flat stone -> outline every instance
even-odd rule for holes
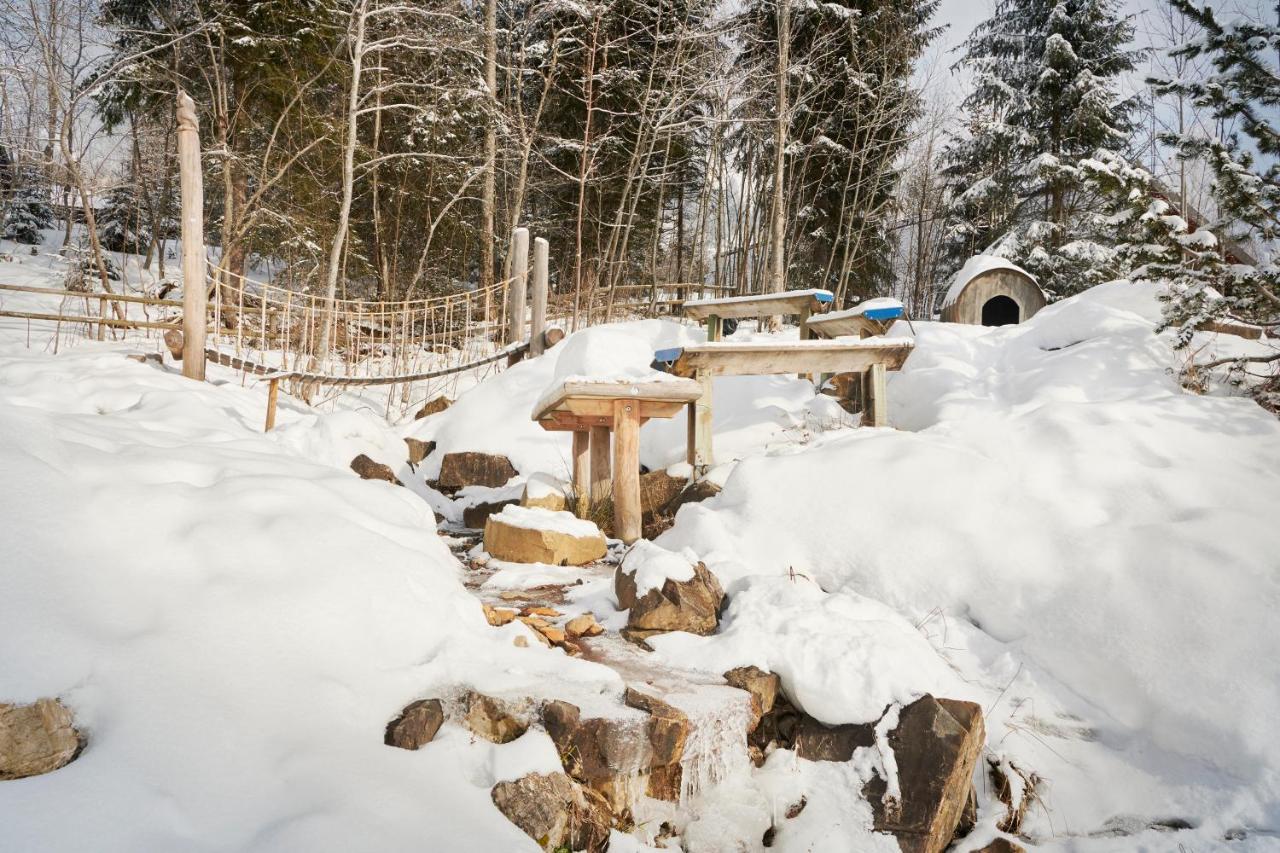
[[[489,624],[496,627],[504,625],[516,619],[517,615],[517,611],[510,609],[493,607],[487,604],[482,604],[483,611]]]
[[[607,805],[601,798],[574,782],[564,773],[528,774],[518,780],[500,782],[491,790],[491,798],[495,805],[509,820],[537,842],[544,850],[555,851],[563,849],[601,853],[607,849],[611,822]]]
[[[864,795],[872,806],[875,830],[894,834],[903,853],[940,853],[951,844],[967,802],[973,772],[985,739],[985,729],[980,707],[973,703],[937,698],[927,695],[900,710],[898,726],[887,736],[897,762],[901,801],[897,803],[884,800],[886,787],[885,781],[876,775],[864,788]]]
[[[443,707],[439,699],[422,699],[411,703],[403,709],[400,715],[389,723],[385,731],[384,743],[391,746],[415,751],[433,740],[444,720]]]
[[[593,536],[579,536],[553,529],[539,529],[519,526],[505,522],[500,515],[493,515],[486,521],[484,529],[484,548],[493,557],[504,561],[520,563],[542,563],[554,565],[584,565],[603,558],[607,552],[607,544],[603,535],[598,532]]]
[[[434,450],[436,445],[434,441],[425,441],[411,437],[406,437],[404,440],[407,446],[408,456],[408,461],[410,465],[415,465],[419,464],[427,458]]]
[[[74,726],[72,712],[57,698],[42,698],[31,704],[0,703],[0,780],[12,780],[49,773],[62,767],[74,760],[82,750],[86,739]]]
[[[523,735],[531,723],[533,714],[532,703],[526,701],[514,701],[501,699],[472,691],[465,696],[466,711],[463,722],[477,736],[498,744],[508,743]]]
[[[363,453],[354,458],[350,464],[351,469],[363,479],[368,480],[379,480],[398,485],[403,485],[398,479],[390,467],[384,464],[376,462]]]
[[[668,765],[678,765],[683,756],[685,744],[690,730],[690,723],[686,714],[655,695],[629,686],[624,693],[624,705],[647,712],[650,716],[649,723],[649,739],[652,752],[651,766],[655,768]]]
[[[421,419],[446,410],[452,405],[452,401],[443,396],[439,396],[427,402],[423,405],[415,415],[415,419]]]
[[[597,623],[593,614],[587,613],[570,619],[565,625],[565,629],[570,637],[591,637],[604,633],[605,629]]]
[[[994,840],[973,853],[1026,853],[1025,848],[1002,837]]]
[[[648,590],[642,596],[637,593],[633,576],[618,569],[615,574],[615,589],[620,605],[626,607],[623,601],[630,602],[627,627],[632,636],[642,637],[664,632],[681,631],[702,635],[713,634],[718,624],[719,610],[724,594],[717,579],[701,562],[694,567],[694,576],[685,582],[667,578],[661,588]]]
[[[469,486],[482,486],[494,488],[504,485],[518,474],[506,456],[474,452],[456,452],[446,454],[442,457],[440,473],[436,480],[437,488],[443,491],[454,491]]]

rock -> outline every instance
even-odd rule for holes
[[[648,728],[650,745],[652,753],[651,765],[655,768],[668,765],[678,765],[683,756],[684,748],[690,729],[689,719],[683,712],[656,696],[629,686],[624,693],[624,705],[647,712],[650,716]],[[677,778],[676,791],[678,796],[679,785]]]
[[[397,485],[403,485],[394,474],[391,468],[384,464],[376,462],[364,454],[360,454],[351,461],[350,468],[364,480],[380,480]]]
[[[599,530],[585,522],[595,532],[590,535],[580,535],[565,529],[554,527],[544,529],[520,526],[507,518],[508,512],[489,516],[484,527],[484,548],[494,558],[515,563],[544,563],[554,565],[584,565],[604,557],[607,552],[606,540]],[[543,510],[528,510],[529,514]]]
[[[519,503],[515,498],[490,502],[482,502],[463,508],[463,523],[466,528],[483,531],[490,516],[500,512],[506,507]]]
[[[941,853],[952,841],[967,802],[974,769],[985,738],[985,729],[980,707],[973,703],[925,696],[900,710],[898,726],[887,736],[895,755],[902,800],[896,804],[884,799],[886,787],[884,780],[877,776],[866,785],[863,792],[873,809],[875,830],[895,834],[903,853]]]
[[[438,396],[424,404],[415,415],[415,419],[421,419],[446,410],[452,405],[452,401],[443,396]]]
[[[74,726],[72,712],[57,698],[42,698],[33,703],[24,705],[0,703],[0,780],[18,779],[52,772],[73,761],[83,749],[85,738]]]
[[[543,726],[556,745],[566,772],[603,795],[615,814],[624,815],[631,805],[628,783],[637,776],[647,773],[651,762],[651,751],[648,739],[648,721],[637,715],[633,717],[583,717],[578,706],[562,701],[554,701],[544,705],[542,713]]]
[[[469,486],[482,486],[494,488],[505,485],[511,478],[517,476],[517,472],[505,456],[474,452],[445,453],[441,461],[441,469],[436,481],[438,490],[453,491]]]
[[[674,803],[679,803],[682,784],[682,767],[678,763],[652,767],[646,788],[646,795],[653,799]]]
[[[510,609],[493,607],[487,604],[482,604],[483,611],[489,624],[496,627],[504,625],[514,620],[517,616],[517,611]]]
[[[649,522],[657,514],[667,514],[666,509],[679,495],[686,486],[686,480],[668,475],[664,469],[641,475],[640,485],[642,521]]]
[[[874,726],[870,724],[849,724],[828,726],[807,715],[800,715],[790,736],[797,755],[808,760],[841,762],[850,760],[856,748],[875,746]]]
[[[535,616],[553,618],[559,618],[562,614],[554,608],[541,605],[530,605],[521,609],[520,615],[525,616]]]
[[[532,838],[545,850],[585,850],[596,853],[607,849],[611,822],[607,807],[598,796],[594,796],[563,773],[528,774],[518,780],[500,782],[491,790],[491,798],[497,808],[514,824]]]
[[[565,629],[569,636],[575,638],[596,636],[604,632],[604,628],[596,622],[593,614],[587,613],[570,619],[565,625]]]
[[[615,573],[615,591],[621,608],[629,608],[628,637],[643,638],[658,633],[681,631],[703,635],[713,634],[718,624],[719,611],[724,595],[719,582],[701,561],[694,568],[694,576],[685,582],[667,578],[660,589],[651,589],[638,596],[633,575],[623,572],[620,566]]]
[[[406,437],[404,440],[407,446],[408,454],[408,461],[411,466],[415,466],[425,460],[435,449],[435,441],[424,441],[411,437]]]
[[[976,787],[971,784],[955,832],[955,837],[960,838],[969,835],[976,826],[978,817],[978,804]]]
[[[463,722],[476,735],[498,744],[507,743],[523,735],[531,723],[533,714],[531,704],[527,700],[519,702],[496,698],[473,691],[465,696],[466,713]]]
[[[764,715],[772,712],[780,687],[780,678],[775,674],[766,672],[754,666],[734,668],[723,674],[728,684],[748,692],[752,697],[752,704],[754,721],[748,730],[748,734],[756,729]]]
[[[994,840],[987,845],[973,853],[1026,853],[1025,848],[1002,837]]]
[[[513,641],[513,645],[520,648],[528,648],[528,641],[526,637],[521,635],[515,637]]]
[[[550,625],[543,625],[536,629],[554,645],[563,645],[566,639],[566,634],[564,630],[556,626]]]
[[[526,482],[520,501],[520,506],[546,509],[552,511],[566,511],[569,507],[569,501],[568,496],[572,487],[549,475],[536,473]]]
[[[184,339],[183,332],[177,329],[169,329],[164,332],[163,339],[166,346],[172,358],[176,361],[181,361],[183,358]]]
[[[439,699],[423,699],[411,703],[403,709],[399,716],[388,724],[385,733],[384,744],[414,751],[433,740],[444,720],[443,708]]]
[[[707,480],[700,480],[688,485],[680,493],[667,507],[665,512],[673,517],[680,507],[686,504],[700,502],[720,494],[721,486]]]

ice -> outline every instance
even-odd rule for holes
[[[681,761],[681,787],[679,805],[685,809],[703,794],[730,779],[750,773],[750,762],[747,746],[747,730],[752,721],[750,695],[743,691],[725,686],[704,685],[695,692],[668,695],[663,698],[688,716],[690,727]]]

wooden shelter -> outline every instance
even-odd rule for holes
[[[970,259],[957,275],[942,302],[940,319],[945,322],[951,322],[990,326],[1010,325],[1024,322],[1045,306],[1047,300],[1033,277],[1009,260],[990,255],[977,255]]]

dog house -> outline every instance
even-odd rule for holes
[[[970,259],[959,272],[945,295],[940,312],[942,321],[991,326],[1009,325],[1024,322],[1045,306],[1046,300],[1035,279],[1025,271],[1006,259],[988,255],[977,255]]]

